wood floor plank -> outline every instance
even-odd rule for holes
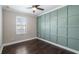
[[[20,43],[14,44],[15,45],[5,46],[3,49],[2,54],[74,54],[74,53],[66,50],[58,47],[45,42],[37,39],[33,39],[35,40],[32,40]]]

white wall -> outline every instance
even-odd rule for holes
[[[1,53],[2,41],[2,7],[0,5],[0,51]]]
[[[36,37],[36,16],[31,15],[29,14],[25,14],[17,12],[7,11],[8,10],[3,10],[3,25],[4,23],[3,28],[3,42],[4,44],[8,43],[15,42],[22,40],[28,39],[31,38]],[[16,35],[16,16],[21,16],[26,17],[27,23],[26,29],[27,28],[26,30],[28,31],[24,34],[18,35]]]

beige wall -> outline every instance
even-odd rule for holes
[[[0,51],[1,53],[2,41],[2,7],[0,5]]]
[[[7,44],[6,43],[16,42],[22,40],[28,39],[31,38],[36,37],[36,16],[31,15],[29,14],[25,14],[17,12],[15,12],[4,10],[3,13],[3,24],[4,22],[3,27],[3,43]],[[16,35],[16,16],[21,16],[26,17],[27,22],[26,31],[28,32],[24,33],[26,34]]]

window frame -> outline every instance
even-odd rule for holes
[[[16,34],[25,34],[26,33],[26,18],[22,16],[16,16],[16,30]],[[23,29],[17,29],[18,26],[21,27],[23,26],[25,28],[24,30],[23,28],[24,32],[19,31]],[[18,18],[22,19],[19,21],[23,21],[24,18],[24,25],[21,24],[23,23],[17,23],[18,22]]]

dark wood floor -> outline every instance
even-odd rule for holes
[[[74,54],[74,53],[61,48],[55,46],[40,40],[36,39],[32,40],[29,41],[16,44],[4,47],[2,53],[3,54]]]

